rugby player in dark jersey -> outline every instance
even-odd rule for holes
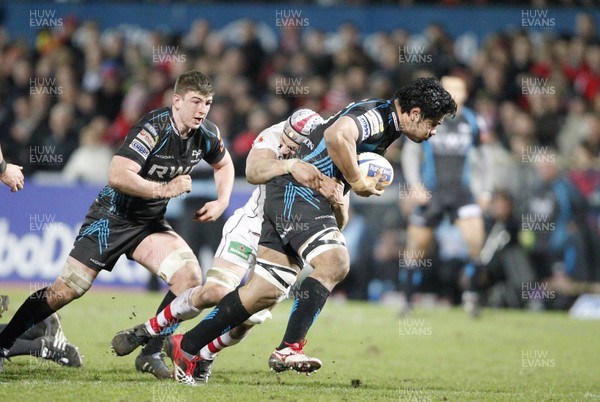
[[[109,172],[109,183],[99,194],[91,206],[64,267],[53,284],[34,293],[23,303],[7,326],[0,334],[0,356],[5,357],[17,337],[73,300],[82,296],[90,287],[101,270],[111,270],[119,257],[123,254],[139,263],[152,273],[160,276],[169,284],[170,290],[159,308],[159,312],[182,292],[201,283],[201,271],[195,254],[181,237],[175,233],[164,217],[168,200],[191,191],[191,170],[203,158],[213,167],[218,199],[207,203],[195,213],[195,219],[200,222],[213,221],[221,215],[228,205],[234,178],[234,168],[230,157],[221,140],[218,128],[205,118],[211,107],[214,92],[211,81],[201,72],[191,71],[179,76],[175,85],[172,106],[152,111],[144,116],[133,126],[112,160]],[[160,352],[145,358],[144,364],[162,363],[166,377],[171,374],[160,358]]]
[[[185,334],[171,337],[170,347],[176,368],[176,380],[189,383],[199,357],[197,352],[227,328],[237,326],[256,312],[269,307],[293,284],[304,259],[315,269],[300,285],[282,342],[269,358],[269,366],[278,372],[289,369],[309,373],[321,367],[320,359],[306,356],[302,350],[305,336],[323,307],[331,291],[345,276],[349,269],[349,258],[341,230],[347,222],[348,192],[342,205],[329,203],[319,192],[300,185],[289,175],[276,177],[267,183],[263,225],[254,275],[245,285],[226,295],[212,312],[194,328]],[[296,157],[315,166],[326,176],[341,179],[347,183],[346,191],[352,190],[360,196],[380,195],[383,191],[376,186],[381,174],[368,179],[362,176],[357,161],[357,153],[368,151],[383,154],[391,143],[403,135],[416,142],[422,142],[431,137],[445,116],[455,114],[456,104],[435,78],[423,78],[398,90],[391,100],[371,99],[353,103],[313,130],[302,143]]]
[[[478,316],[479,308],[477,288],[478,274],[481,270],[480,255],[485,235],[481,207],[487,205],[491,199],[493,181],[491,177],[491,158],[484,158],[481,139],[485,132],[485,124],[473,111],[464,105],[468,96],[467,84],[462,78],[455,76],[445,76],[441,81],[443,86],[453,97],[457,103],[457,115],[454,119],[445,121],[437,130],[438,135],[422,147],[409,143],[405,144],[402,154],[402,166],[409,190],[407,194],[413,194],[418,205],[409,219],[407,243],[403,262],[407,303],[402,313],[410,312],[411,306],[411,297],[420,268],[429,267],[427,253],[433,241],[434,231],[446,215],[459,230],[467,246],[470,261],[465,270],[469,282],[463,296],[464,309],[473,316]],[[474,178],[472,166],[474,162],[478,163],[481,186],[478,196],[473,195],[472,182]]]
[[[62,365],[74,367],[80,367],[82,364],[82,359],[76,346],[68,342],[65,337],[57,314],[52,314],[25,334],[21,334],[15,341],[11,348],[5,353],[6,357],[23,356],[33,356],[51,360]],[[13,193],[24,189],[24,177],[21,166],[11,164],[6,162],[0,148],[0,181],[9,187]],[[0,295],[0,318],[4,311],[8,309],[9,298],[5,295]],[[0,372],[3,372],[3,360],[0,356]],[[7,324],[0,324],[0,331],[5,328]]]

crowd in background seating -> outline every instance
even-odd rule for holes
[[[147,111],[170,104],[174,79],[185,70],[197,69],[212,77],[216,92],[209,119],[216,123],[236,165],[236,175],[243,177],[246,157],[256,135],[265,128],[286,118],[293,110],[302,107],[314,109],[327,118],[355,100],[369,97],[390,98],[397,88],[421,76],[459,75],[467,81],[470,92],[468,104],[484,119],[488,127],[484,140],[495,165],[493,200],[485,212],[490,225],[499,220],[511,221],[511,245],[524,251],[535,283],[548,283],[561,297],[543,301],[551,307],[565,308],[578,293],[596,291],[600,279],[600,40],[592,17],[582,12],[577,18],[574,34],[548,31],[541,36],[518,30],[491,33],[480,46],[451,38],[441,23],[432,23],[422,32],[410,33],[401,29],[364,35],[351,23],[345,21],[328,32],[295,27],[270,30],[249,20],[239,20],[226,31],[213,29],[209,21],[200,19],[184,32],[170,34],[132,26],[103,30],[94,22],[69,15],[62,27],[39,31],[33,45],[17,40],[0,28],[0,141],[6,160],[23,166],[27,177],[52,170],[71,182],[105,183],[110,158],[133,124]],[[378,300],[387,292],[398,291],[402,282],[397,265],[405,239],[406,200],[385,208],[387,226],[370,224],[382,216],[356,206],[355,219],[347,229],[354,254],[351,276],[339,289],[349,297]],[[460,271],[461,245],[447,245],[451,228],[444,227],[446,235],[441,235],[434,269],[421,273],[422,289],[451,299],[460,281],[450,272]],[[490,295],[506,280],[501,264],[488,274]],[[399,158],[402,141],[396,141],[386,156],[395,164],[399,185],[402,181]],[[506,289],[500,297],[489,299],[498,305],[524,306],[523,299],[506,297]],[[533,222],[547,225],[539,230],[529,224]],[[420,56],[411,62],[410,54]]]

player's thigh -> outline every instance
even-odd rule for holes
[[[472,256],[478,255],[482,248],[485,236],[485,231],[481,208],[475,203],[462,206],[457,211],[457,216],[454,222],[462,235]]]
[[[273,264],[289,267],[295,269],[299,273],[299,269],[297,264],[298,258],[294,256],[291,256],[279,250],[276,250],[259,244],[258,251],[257,260],[266,261]]]
[[[164,231],[150,234],[140,242],[132,254],[132,258],[145,267],[151,272],[159,276],[168,283],[176,294],[188,288],[201,285],[202,276],[200,266],[196,256],[183,238],[173,231]]]
[[[482,217],[470,217],[468,218],[460,218],[456,219],[455,224],[461,233],[471,254],[478,254],[481,250],[485,236],[484,223]]]
[[[406,250],[412,252],[429,250],[433,242],[434,232],[432,228],[428,226],[412,224],[409,224],[407,231],[407,235]],[[413,254],[409,253],[411,255]]]
[[[409,224],[407,230],[407,240],[406,247],[408,255],[423,255],[429,252],[434,240],[434,228],[440,225],[444,218],[445,214],[445,209],[439,194],[433,193],[431,197],[426,204],[418,206],[409,217]]]

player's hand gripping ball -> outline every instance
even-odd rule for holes
[[[387,187],[392,183],[394,176],[394,171],[392,166],[389,161],[379,154],[368,152],[363,152],[358,155],[358,164],[362,174],[366,178],[375,176],[380,169],[382,174],[376,187],[379,189],[383,189]]]

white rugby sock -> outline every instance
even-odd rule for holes
[[[188,320],[197,316],[200,314],[201,310],[194,307],[192,300],[192,296],[195,290],[200,288],[200,286],[188,289],[176,298],[164,309],[157,315],[149,320],[145,323],[146,329],[150,332],[156,335],[161,333],[166,328],[183,321]]]
[[[248,332],[245,332],[242,337],[238,338],[232,338],[230,334],[232,332],[229,331],[224,334],[218,337],[208,344],[201,349],[200,354],[201,357],[206,360],[212,360],[216,357],[217,353],[223,349],[237,344],[244,339]]]

